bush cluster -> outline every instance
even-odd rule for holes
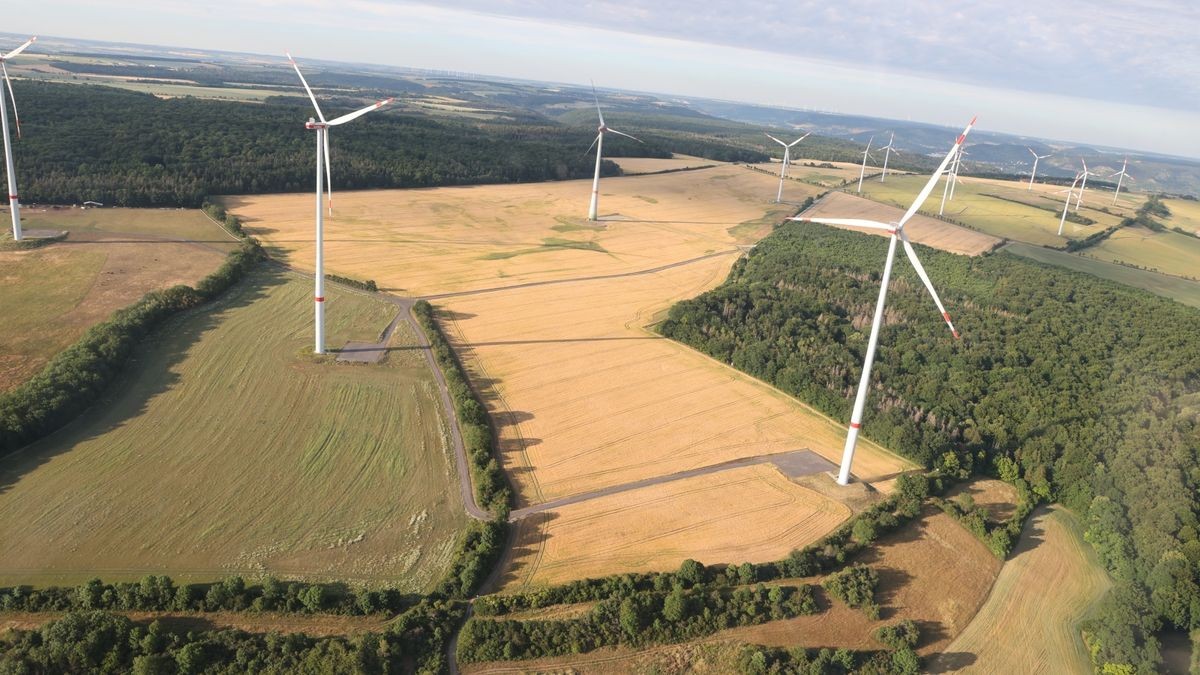
[[[669,590],[635,590],[600,601],[583,619],[526,621],[483,618],[469,620],[459,635],[458,658],[464,662],[527,659],[589,652],[600,647],[618,645],[639,646],[680,642],[708,635],[727,628],[750,625],[815,613],[818,609],[810,586],[742,586],[732,587],[678,584]]]
[[[437,362],[446,380],[453,403],[469,461],[477,502],[501,520],[506,520],[510,507],[511,489],[495,455],[494,438],[485,406],[471,387],[463,369],[436,321],[433,306],[423,299],[414,305],[413,312],[428,336]]]

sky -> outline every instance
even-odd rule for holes
[[[120,2],[46,0],[7,13],[5,31],[268,54],[291,50],[297,57],[440,69],[585,85],[591,79],[606,87],[850,113],[959,126],[978,113],[982,129],[1200,158],[1200,2],[1072,0],[941,1],[842,0],[838,2],[705,0],[459,0],[440,2],[365,0],[135,0]]]

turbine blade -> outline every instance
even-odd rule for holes
[[[1033,151],[1031,147],[1027,147],[1027,149],[1033,156],[1038,157],[1038,156],[1035,151]]]
[[[0,57],[0,60],[7,60],[20,54],[35,42],[38,38],[34,36],[24,43],[15,49]]]
[[[766,135],[774,141],[785,147],[789,147],[786,143],[768,133],[763,132],[766,134],[764,135]]]
[[[290,62],[293,66],[303,85],[316,111],[318,118],[322,122],[326,121],[314,95],[306,80],[300,70],[295,60],[291,57],[290,53],[285,52],[286,55]]]
[[[607,131],[623,136],[644,144],[644,142],[637,138],[633,136],[623,132],[614,129],[610,127],[607,130]]]
[[[891,232],[896,229],[894,225],[890,225],[876,221],[863,219],[843,218],[805,217],[791,217],[789,220],[800,222],[811,222],[837,226],[861,227],[865,228],[882,230]]]
[[[324,129],[324,156],[325,170],[327,181],[328,209],[331,216],[333,215],[332,202],[332,186],[331,163],[329,137],[329,129]]]
[[[932,283],[922,265],[909,239],[904,231],[900,230],[900,236],[906,253],[911,263],[933,299],[942,317],[947,324],[955,338],[960,337],[942,303]]]
[[[586,151],[581,154],[586,155],[590,153],[593,147],[595,147],[600,139],[601,135],[597,134],[592,143],[588,147]]]
[[[918,196],[898,223],[899,228],[903,226],[916,212],[930,194],[941,175],[962,145],[977,120],[973,118],[956,141],[954,145],[947,153],[942,161]]]
[[[593,96],[599,119],[600,125],[604,127],[605,123],[598,100],[598,97],[594,83],[594,81],[590,81],[593,92]]]
[[[3,77],[9,93],[9,97],[11,101],[14,112],[14,118],[16,130],[16,134],[18,141],[21,137],[21,131],[20,120],[11,83],[4,60],[0,62],[0,68],[3,72]]]
[[[806,138],[812,133],[810,132],[806,133],[806,134],[790,144],[786,147],[790,147],[794,146]]]
[[[328,126],[335,126],[343,124],[359,117],[390,103],[394,101],[394,97],[380,101],[353,112],[334,119],[327,122]]]

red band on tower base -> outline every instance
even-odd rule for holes
[[[17,201],[19,198],[19,196],[15,194],[10,194],[9,197],[10,201]]]
[[[325,298],[322,296],[315,296],[314,298],[316,302],[324,302]]]
[[[853,422],[849,425],[851,429],[860,429],[861,427],[862,426],[858,423],[853,423]]]

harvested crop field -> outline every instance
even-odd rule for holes
[[[311,282],[296,275],[263,268],[210,304],[173,318],[141,343],[127,372],[97,405],[59,432],[0,461],[0,584],[73,584],[98,576],[108,580],[135,579],[152,572],[190,581],[214,579],[235,573],[250,577],[270,573],[287,578],[332,579],[425,592],[443,572],[465,518],[454,475],[447,434],[433,377],[419,351],[406,349],[416,337],[402,330],[393,337],[394,350],[380,366],[339,365],[311,356]],[[397,311],[391,303],[329,287],[327,327],[331,345],[353,338],[374,339]]]
[[[789,178],[830,188],[839,187],[849,181],[857,181],[860,171],[860,165],[851,163],[839,162],[828,162],[823,160],[803,159],[792,159],[789,163],[788,174]],[[780,170],[780,161],[772,161],[750,165],[761,170],[773,173],[777,176]],[[880,169],[868,166],[866,171],[867,175],[877,173]],[[788,190],[785,184],[785,195]],[[889,177],[893,172],[889,171]]]
[[[53,356],[79,338],[88,327],[105,320],[116,310],[130,305],[150,291],[180,284],[194,284],[219,267],[234,242],[201,212],[192,210],[128,209],[22,209],[25,229],[68,230],[67,240],[28,250],[0,251],[0,314],[6,318],[0,329],[0,392],[13,388],[40,370]]]
[[[1026,525],[1020,542],[1001,571],[986,602],[969,626],[929,664],[931,672],[1026,673],[1088,673],[1092,670],[1086,649],[1080,636],[1079,623],[1108,590],[1111,582],[1089,545],[1084,542],[1076,518],[1061,507],[1037,510]]]
[[[1166,199],[1162,201],[1167,207],[1171,214],[1166,220],[1166,224],[1170,227],[1178,227],[1186,231],[1200,236],[1200,201],[1188,199]]]
[[[912,241],[934,248],[964,255],[978,255],[994,249],[1002,242],[999,238],[956,225],[918,214],[909,221],[905,229]],[[873,201],[842,192],[831,192],[802,214],[807,217],[852,218],[864,218],[886,223],[899,221],[904,213],[903,209]],[[846,227],[845,229],[885,236],[887,232]]]
[[[955,190],[955,199],[946,201],[944,215],[981,232],[997,237],[1046,246],[1063,246],[1068,240],[1084,238],[1107,227],[1116,225],[1123,219],[1119,215],[1098,211],[1105,203],[1105,193],[1087,192],[1078,214],[1095,221],[1091,226],[1067,221],[1062,236],[1057,235],[1064,195],[1054,192],[1063,188],[1055,186],[1037,186],[1032,193],[1016,182],[996,181],[962,178]],[[864,184],[863,195],[873,200],[907,209],[929,177],[915,175],[898,177],[885,183],[871,182]],[[939,182],[921,208],[922,213],[937,214],[941,205],[944,181]]]
[[[769,232],[772,225],[793,212],[795,207],[768,203],[775,195],[768,178],[735,166],[725,165],[698,171],[601,179],[600,222],[586,221],[590,181],[399,190],[337,192],[335,216],[326,219],[325,265],[330,273],[377,281],[382,289],[405,295],[422,296],[550,280],[637,271],[735,248],[737,243],[751,243]],[[229,197],[221,199],[274,254],[299,269],[313,268],[312,196],[289,194]],[[798,185],[797,193],[815,194],[817,189]]]
[[[806,546],[835,528],[850,515],[849,507],[790,481],[772,465],[761,465],[671,482],[574,504],[524,520],[519,527],[514,564],[509,565],[505,586],[550,585],[578,578],[601,576],[616,570],[638,572],[675,570],[687,558],[701,559],[710,564],[779,559],[795,548]]]
[[[1187,278],[1194,281],[1200,281],[1200,238],[1171,231],[1156,232],[1140,227],[1124,227],[1096,245],[1086,249],[1086,255],[1101,260],[1129,265],[1149,271]]]
[[[709,167],[722,163],[698,157],[682,155],[675,155],[671,158],[649,158],[619,157],[607,158],[619,165],[626,176],[635,175]]]
[[[536,505],[553,499],[743,458],[807,448],[835,462],[840,458],[844,427],[766,385],[646,329],[677,300],[692,297],[721,283],[740,253],[738,245],[756,242],[796,208],[771,203],[775,193],[771,176],[723,164],[712,169],[601,180],[600,223],[583,222],[591,181],[340,194],[327,248],[327,266],[336,273],[376,280],[380,286],[426,296],[440,308],[439,319],[499,426],[503,465],[517,488],[517,506]],[[297,195],[227,198],[225,202],[279,253],[302,267],[309,264],[310,199]],[[886,479],[912,465],[870,442],[860,444],[855,473],[865,480]],[[598,551],[593,561],[585,550],[554,553],[559,558],[575,556],[575,566],[597,574],[622,571],[619,561]],[[746,530],[737,546],[772,546],[773,533]],[[683,557],[699,557],[708,544],[697,542],[676,552]],[[796,184],[794,193],[813,195],[819,188]],[[547,238],[575,243],[541,247]],[[761,505],[775,503],[764,489]],[[668,514],[670,504],[653,507]],[[531,535],[528,541],[554,541]]]

